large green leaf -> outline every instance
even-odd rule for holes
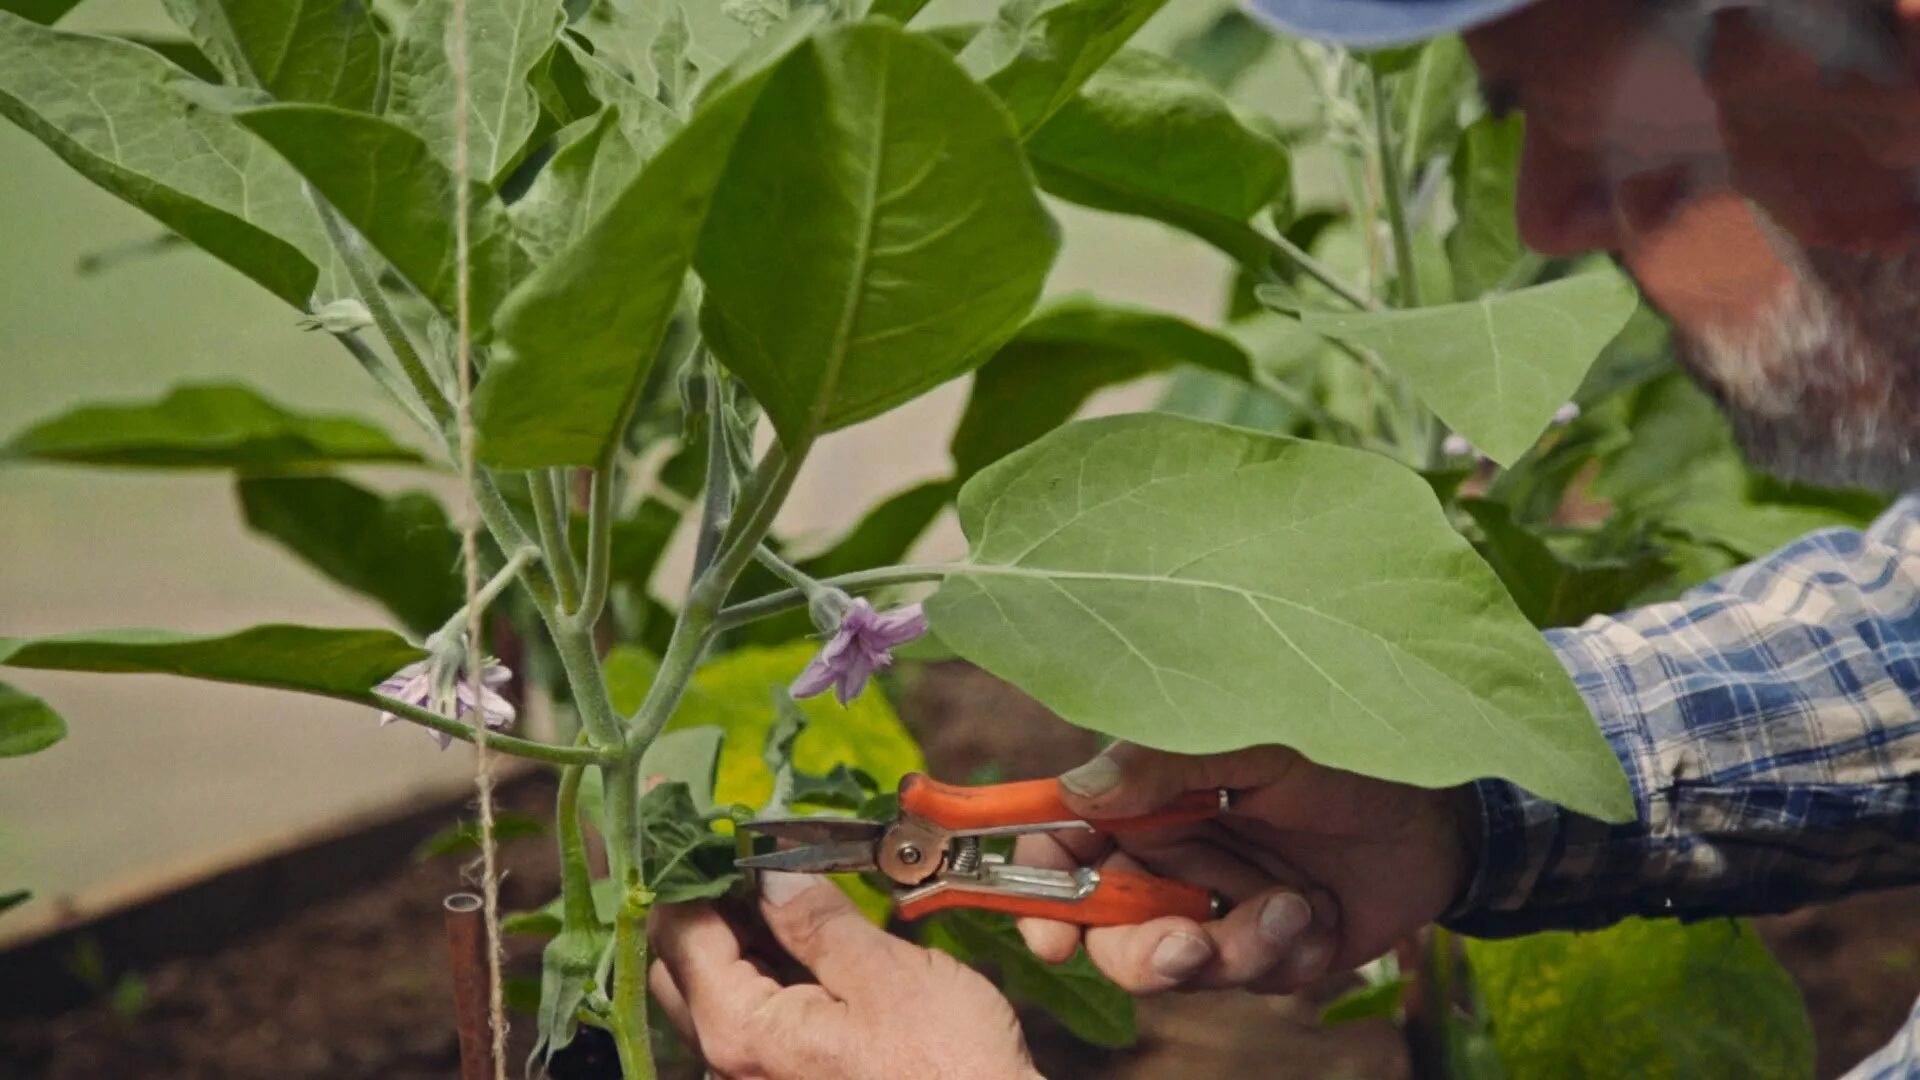
[[[713,190],[741,131],[777,66],[792,55],[802,39],[784,38],[770,42],[720,78],[717,90],[580,237],[518,287],[499,313],[500,339],[474,400],[480,456],[491,465],[508,468],[594,464],[623,434],[620,427],[643,389],[673,316],[707,216]]]
[[[620,125],[620,110],[611,107],[560,134],[561,147],[542,170],[524,196],[510,207],[509,213],[527,250],[537,262],[547,261],[583,235],[602,216],[639,169],[642,160]]]
[[[380,117],[315,105],[275,105],[243,110],[238,119],[277,150],[403,275],[447,314],[456,309],[455,180],[420,137]],[[485,338],[489,315],[531,263],[515,237],[505,210],[482,182],[469,183],[471,293],[476,337]]]
[[[539,105],[531,83],[533,73],[555,46],[564,18],[560,0],[466,0],[466,33],[470,75],[464,97],[456,100],[453,73],[451,16],[454,0],[422,0],[412,10],[396,46],[386,115],[421,135],[446,167],[453,168],[457,105],[465,109],[470,176],[494,186],[505,178],[523,157],[539,119]]]
[[[1516,603],[1535,625],[1544,628],[1577,625],[1593,615],[1619,612],[1642,592],[1669,575],[1670,569],[1657,549],[1644,550],[1629,558],[1579,560],[1557,552],[1539,535],[1514,520],[1506,504],[1482,499],[1461,499],[1457,504],[1473,518],[1484,539],[1478,548],[1508,588]]]
[[[703,324],[715,353],[748,385],[787,445],[802,446],[818,434],[876,415],[976,365],[1015,329],[1036,300],[1058,245],[1058,231],[1039,199],[1015,133],[997,103],[933,43],[879,20],[823,32],[778,67],[744,129],[719,186],[696,263],[708,290]]]
[[[1028,141],[1028,152],[1041,183],[1051,193],[1094,208],[1148,217],[1195,234],[1245,264],[1265,264],[1270,246],[1247,222],[1290,189],[1290,160],[1284,147],[1254,126],[1208,84],[1180,64],[1155,54],[1131,50],[1120,53]]]
[[[0,10],[0,113],[48,146],[78,172],[299,308],[310,304],[318,277],[316,258],[329,248],[297,177],[284,162],[226,116],[175,92],[181,86],[200,85],[192,76],[146,48],[119,39],[47,29]]]
[[[967,72],[993,90],[1007,106],[1023,136],[1039,129],[1163,6],[1166,0],[1005,0],[997,16],[960,51],[958,59]]]
[[[281,101],[326,104],[357,110],[372,109],[378,96],[382,74],[381,39],[365,0],[166,0],[166,6],[233,86],[260,86]]]
[[[261,625],[230,634],[205,636],[146,629],[117,629],[30,638],[0,638],[0,666],[85,672],[163,674],[292,690],[371,704],[372,689],[400,668],[425,658],[426,653],[388,630],[334,629],[287,625]]]
[[[30,427],[0,447],[0,461],[31,460],[102,466],[233,469],[254,472],[300,470],[340,463],[417,463],[421,457],[369,423],[350,417],[294,414],[242,385],[212,384],[177,387],[152,404],[85,405]]]
[[[1602,271],[1467,302],[1408,310],[1360,313],[1304,312],[1300,318],[1312,330],[1376,352],[1381,360],[1410,383],[1429,407],[1484,454],[1502,464],[1512,464],[1534,444],[1560,406],[1571,398],[1594,359],[1621,328],[1638,304],[1633,288],[1622,274]]]
[[[1468,954],[1477,985],[1488,1010],[1499,1055],[1512,1076],[1597,1080],[1630,1077],[1652,1080],[1798,1080],[1814,1076],[1814,1036],[1797,987],[1745,921],[1721,920],[1692,924],[1637,919],[1596,933],[1544,933],[1509,941],[1467,941]]]
[[[44,750],[65,738],[68,729],[63,719],[43,700],[0,682],[0,758],[24,756]]]
[[[972,552],[926,603],[933,628],[956,652],[1024,689],[1072,723],[1163,749],[1199,753],[1275,742],[1292,746],[1321,764],[1434,788],[1497,775],[1588,815],[1624,821],[1634,810],[1621,768],[1551,650],[1445,516],[1421,476],[1367,452],[1148,413],[1073,423],[976,475],[961,492],[960,515]]]
[[[1100,973],[1083,951],[1064,964],[1050,964],[1039,960],[1025,944],[1010,918],[978,911],[948,911],[929,923],[924,938],[927,944],[947,951],[966,963],[987,966],[997,972],[1003,989],[1012,999],[1047,1010],[1082,1040],[1099,1046],[1115,1048],[1132,1045],[1136,1038],[1135,1009],[1132,997]]]
[[[1250,357],[1232,340],[1171,315],[1078,296],[1054,303],[1034,317],[976,373],[970,398],[950,444],[958,478],[964,479],[1067,421],[1099,389],[1182,364],[1196,365],[1242,379],[1250,378]]]
[[[248,526],[280,542],[334,582],[380,602],[410,630],[422,637],[436,630],[462,605],[465,581],[459,570],[460,542],[437,498],[419,491],[387,497],[333,476],[241,479],[237,491]]]
[[[1516,183],[1524,134],[1524,119],[1518,114],[1502,119],[1485,116],[1468,127],[1457,145],[1452,165],[1453,195],[1456,223],[1446,240],[1457,296],[1475,298],[1503,284],[1523,251],[1515,220]]]

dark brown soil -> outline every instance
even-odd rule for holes
[[[415,864],[344,899],[317,906],[213,954],[162,963],[89,1006],[53,1017],[0,1019],[0,1077],[94,1080],[98,1078],[381,1078],[397,1080],[458,1075],[440,907],[444,895],[465,887],[457,858]],[[1383,1021],[1320,1029],[1315,1000],[1216,993],[1143,1001],[1140,1045],[1121,1054],[1095,1051],[1078,1044],[1044,1017],[1029,1017],[1029,1034],[1043,1070],[1051,1077],[1132,1080],[1270,1076],[1399,1080],[1409,1074],[1398,1033]],[[1761,930],[1802,985],[1820,1040],[1820,1075],[1835,1076],[1895,1031],[1920,988],[1920,890],[1879,894],[1761,922]],[[1093,751],[1093,738],[1056,721],[1017,691],[961,666],[925,670],[907,686],[906,709],[937,775],[955,780],[1013,779],[1057,773]],[[555,889],[554,865],[546,841],[509,842],[502,902],[510,909],[538,904]],[[514,793],[515,810],[543,814],[549,794],[536,784]],[[521,1016],[513,1029],[512,1069],[517,1072],[532,1037],[532,1019]],[[538,960],[523,942],[512,949],[514,971],[532,975]],[[1340,988],[1331,984],[1310,998],[1325,1000]],[[582,1057],[605,1049],[582,1045]]]

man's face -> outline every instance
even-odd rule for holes
[[[1627,0],[1549,0],[1467,36],[1492,102],[1518,105],[1528,117],[1516,218],[1528,245],[1550,255],[1602,249],[1615,255],[1677,328],[1684,366],[1720,401],[1753,462],[1782,476],[1831,485],[1899,488],[1920,485],[1920,122],[1919,47],[1901,9],[1846,0],[1772,0],[1798,17],[1842,18],[1809,35],[1805,24],[1764,26],[1746,15],[1697,15],[1699,6]],[[1868,64],[1877,78],[1822,68],[1808,52],[1825,53],[1830,64]],[[1779,39],[1790,30],[1795,41],[1823,43],[1802,50]]]

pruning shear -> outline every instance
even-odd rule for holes
[[[741,828],[800,845],[736,860],[739,868],[808,873],[878,872],[896,883],[895,910],[908,920],[949,908],[971,908],[1092,926],[1128,925],[1172,914],[1205,921],[1222,911],[1222,898],[1204,888],[1143,873],[1084,867],[1069,871],[1017,865],[981,848],[985,838],[1070,830],[1118,833],[1210,820],[1228,811],[1231,795],[1226,789],[1190,792],[1157,813],[1136,817],[1089,820],[1076,815],[1062,802],[1057,779],[969,787],[944,784],[916,772],[903,777],[898,789],[899,815],[886,821],[826,816],[766,819],[742,823]]]

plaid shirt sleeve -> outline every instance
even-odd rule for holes
[[[1615,827],[1569,812],[1503,781],[1480,782],[1483,849],[1475,876],[1443,923],[1471,936],[1502,937],[1544,930],[1595,928],[1635,915],[1690,918],[1775,912],[1861,890],[1920,881],[1920,548],[1920,492],[1904,497],[1867,530],[1824,529],[1687,593],[1682,598],[1547,634],[1627,772],[1639,811],[1637,820]]]

